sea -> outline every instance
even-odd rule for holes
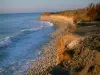
[[[53,24],[49,22],[44,21],[40,21],[38,20],[41,14],[42,13],[14,13],[12,14],[0,14],[0,75],[26,75],[27,70],[32,66],[31,62],[36,60],[37,58],[41,56],[43,51],[42,49],[43,45],[44,45],[51,39],[50,34],[56,29],[53,26]]]

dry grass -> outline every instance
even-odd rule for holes
[[[91,3],[87,8],[87,16],[89,17],[90,21],[96,20],[100,20],[100,3],[96,4]]]
[[[97,20],[95,21],[100,21],[100,3],[94,4],[95,3],[90,3],[92,4],[89,4],[87,8],[80,9],[74,10],[69,10],[57,12],[56,13],[50,12],[52,13],[48,12],[41,14],[44,15],[48,15],[46,16],[53,15],[59,15],[67,17],[72,17],[74,18],[74,22],[76,23],[82,21],[83,22],[92,21]],[[73,17],[73,16],[74,16],[75,17]]]

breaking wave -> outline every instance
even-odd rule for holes
[[[0,48],[6,48],[8,46],[14,41],[18,38],[22,38],[20,37],[24,35],[25,36],[27,34],[31,33],[32,31],[32,33],[40,30],[47,27],[53,26],[53,23],[44,21],[40,21],[41,25],[41,26],[29,29],[24,29],[22,30],[17,34],[13,36],[9,36],[1,40],[0,41]]]

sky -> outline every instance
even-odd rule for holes
[[[100,1],[98,0],[0,0],[0,13],[22,13],[37,12],[45,12],[56,11],[69,10],[73,9],[82,8],[86,7],[89,3],[96,3]]]

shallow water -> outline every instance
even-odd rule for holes
[[[30,66],[30,61],[34,60],[40,56],[41,54],[41,47],[50,39],[50,35],[49,35],[53,30],[54,32],[53,24],[48,22],[42,21],[38,21],[35,19],[39,18],[40,14],[41,13],[30,13],[28,14],[0,14],[0,75],[23,75]]]

